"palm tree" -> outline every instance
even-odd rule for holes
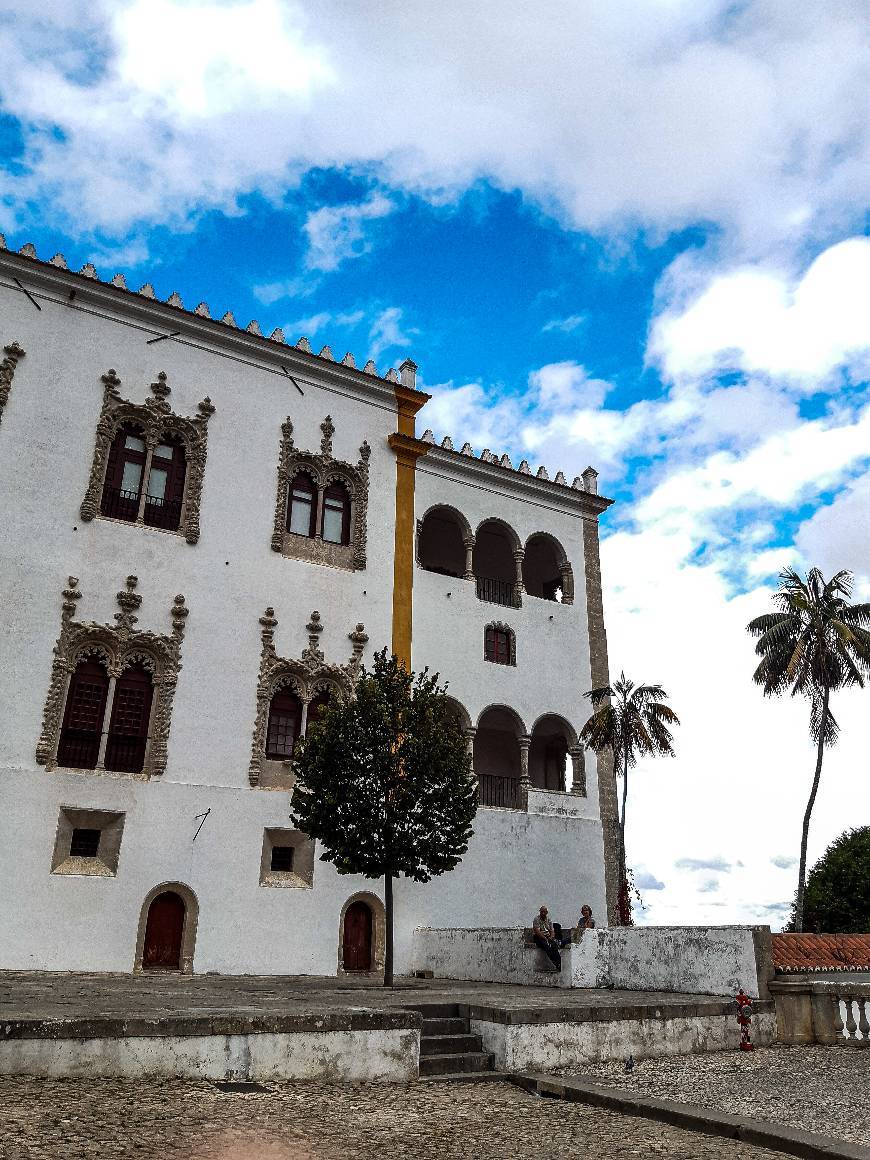
[[[843,569],[826,582],[820,570],[814,566],[803,580],[795,570],[786,567],[780,574],[780,584],[772,598],[777,611],[757,617],[746,628],[758,640],[755,651],[762,658],[752,677],[763,689],[765,695],[778,695],[790,688],[792,696],[800,694],[810,699],[810,735],[817,747],[815,772],[803,822],[794,921],[794,930],[802,932],[809,824],[819,785],[825,747],[835,744],[840,729],[830,709],[831,693],[847,686],[864,686],[864,677],[870,673],[870,604],[850,604],[853,582],[852,573]]]
[[[592,690],[584,695],[591,699],[594,711],[580,732],[580,742],[597,753],[610,749],[616,769],[623,777],[622,806],[619,821],[622,880],[618,899],[618,918],[622,925],[629,925],[631,920],[625,851],[625,826],[629,771],[640,757],[674,756],[673,735],[669,727],[680,723],[676,713],[666,703],[667,695],[661,685],[634,685],[623,672],[613,685]]]

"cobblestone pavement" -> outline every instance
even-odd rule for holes
[[[561,1069],[560,1075],[582,1074],[594,1082],[635,1091],[642,1094],[771,1121],[870,1146],[870,1105],[866,1099],[870,1086],[870,1050],[815,1045],[806,1047],[773,1046],[748,1053],[736,1051],[638,1061],[631,1076],[625,1075],[623,1065],[611,1063],[590,1064],[578,1069]]]
[[[0,1076],[0,1160],[294,1160],[544,1160],[566,1154],[581,1154],[585,1160],[619,1160],[630,1157],[661,1157],[685,1160],[777,1160],[779,1153],[579,1105],[538,1099],[507,1083],[418,1083],[411,1085],[332,1085],[320,1083],[268,1084],[263,1092],[222,1094],[210,1083],[186,1081],[54,1080]]]

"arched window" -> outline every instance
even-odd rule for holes
[[[72,768],[95,769],[98,760],[109,682],[107,671],[100,662],[93,660],[82,660],[77,666],[70,680],[57,758],[59,765]]]
[[[101,514],[113,518],[135,522],[138,515],[146,453],[144,431],[136,425],[124,424],[118,430],[110,446],[101,502]]]
[[[524,730],[515,713],[502,706],[495,706],[487,709],[479,718],[473,745],[473,764],[480,788],[480,801],[483,806],[517,809],[521,807],[519,792],[521,773],[521,762],[519,736]]]
[[[341,482],[333,482],[325,489],[321,531],[323,540],[330,543],[346,545],[350,543],[350,498],[346,488]]]
[[[417,552],[420,565],[423,569],[440,574],[460,578],[465,578],[467,555],[464,541],[471,538],[470,528],[463,524],[458,513],[447,507],[437,507],[427,512],[419,527]]]
[[[306,729],[311,724],[318,721],[323,711],[330,702],[332,696],[331,691],[327,689],[323,689],[316,694],[311,700],[308,705],[306,723]]]
[[[298,696],[290,688],[283,688],[275,693],[270,704],[266,743],[266,758],[276,760],[288,760],[292,758],[295,745],[300,733],[302,712],[302,705]]]
[[[476,579],[477,597],[482,600],[506,606],[516,606],[519,602],[517,595],[517,566],[515,560],[515,552],[520,546],[516,536],[507,526],[495,520],[487,520],[478,528],[473,553],[473,569]]]
[[[565,597],[574,595],[565,591],[565,584],[568,579],[569,568],[560,545],[551,536],[538,534],[529,538],[526,546],[522,569],[524,588],[529,595],[548,600],[562,602]]]
[[[177,531],[181,521],[186,471],[186,457],[183,442],[172,437],[166,437],[164,442],[157,444],[153,451],[147,484],[144,512],[144,521],[146,525]]]
[[[138,773],[144,769],[153,692],[151,674],[140,663],[127,668],[117,682],[111,716],[105,761],[106,769],[118,772]]]
[[[576,745],[576,735],[569,725],[559,716],[547,714],[534,725],[529,754],[529,775],[531,785],[537,788],[564,792],[566,788],[569,749]]]
[[[498,623],[486,626],[485,633],[485,660],[495,663],[509,666],[516,664],[516,658],[515,637],[513,632],[507,625]]]
[[[307,473],[299,472],[290,484],[287,524],[288,532],[312,538],[315,534],[316,520],[316,504],[317,492],[313,481]]]

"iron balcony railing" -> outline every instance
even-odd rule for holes
[[[480,805],[499,808],[520,809],[519,789],[519,781],[515,777],[491,774],[478,774]]]
[[[481,600],[509,607],[515,606],[515,584],[511,582],[493,578],[478,576],[476,580],[477,597]]]
[[[107,743],[105,761],[106,770],[117,772],[137,773],[142,771],[144,767],[145,753],[147,738],[110,734]]]
[[[147,496],[144,507],[144,523],[149,526],[170,530],[177,530],[180,523],[182,505],[180,501],[173,501]]]
[[[137,519],[140,496],[139,492],[127,491],[116,488],[106,487],[103,492],[101,504],[101,512],[104,516],[133,522]]]
[[[63,767],[82,769],[94,769],[98,758],[101,734],[96,731],[65,729],[62,734],[57,756],[58,764]]]

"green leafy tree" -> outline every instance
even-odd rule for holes
[[[422,883],[455,867],[467,850],[477,806],[476,787],[465,737],[444,688],[426,671],[415,676],[384,649],[374,657],[372,669],[362,671],[353,699],[344,704],[332,700],[317,722],[313,724],[297,750],[297,775],[290,806],[295,826],[323,845],[321,860],[333,863],[340,874],[358,874],[370,879],[384,879],[386,938],[384,984],[390,986],[393,980],[393,880],[402,875]]]
[[[581,743],[598,753],[608,750],[612,753],[615,767],[623,779],[621,811],[619,817],[621,880],[617,908],[617,921],[622,925],[631,925],[631,906],[625,847],[625,828],[629,769],[633,768],[640,757],[675,756],[671,726],[679,725],[679,719],[673,709],[666,703],[667,695],[661,685],[636,685],[622,674],[612,685],[594,689],[584,695],[592,701],[593,711],[580,733]]]
[[[809,871],[804,898],[803,927],[818,932],[853,934],[870,932],[870,825],[846,831],[833,841],[819,860]],[[795,930],[796,908],[794,906],[787,930]]]
[[[843,569],[826,582],[819,568],[812,568],[804,580],[794,569],[786,568],[780,574],[780,584],[772,598],[777,611],[757,617],[746,628],[757,640],[755,652],[761,658],[752,679],[763,688],[765,696],[782,694],[789,689],[792,696],[806,696],[810,706],[809,732],[816,745],[816,765],[802,826],[797,890],[794,913],[794,930],[803,931],[807,847],[810,821],[820,781],[825,748],[835,744],[840,729],[830,709],[831,693],[849,686],[864,686],[864,677],[870,673],[870,604],[851,604],[853,574]]]

